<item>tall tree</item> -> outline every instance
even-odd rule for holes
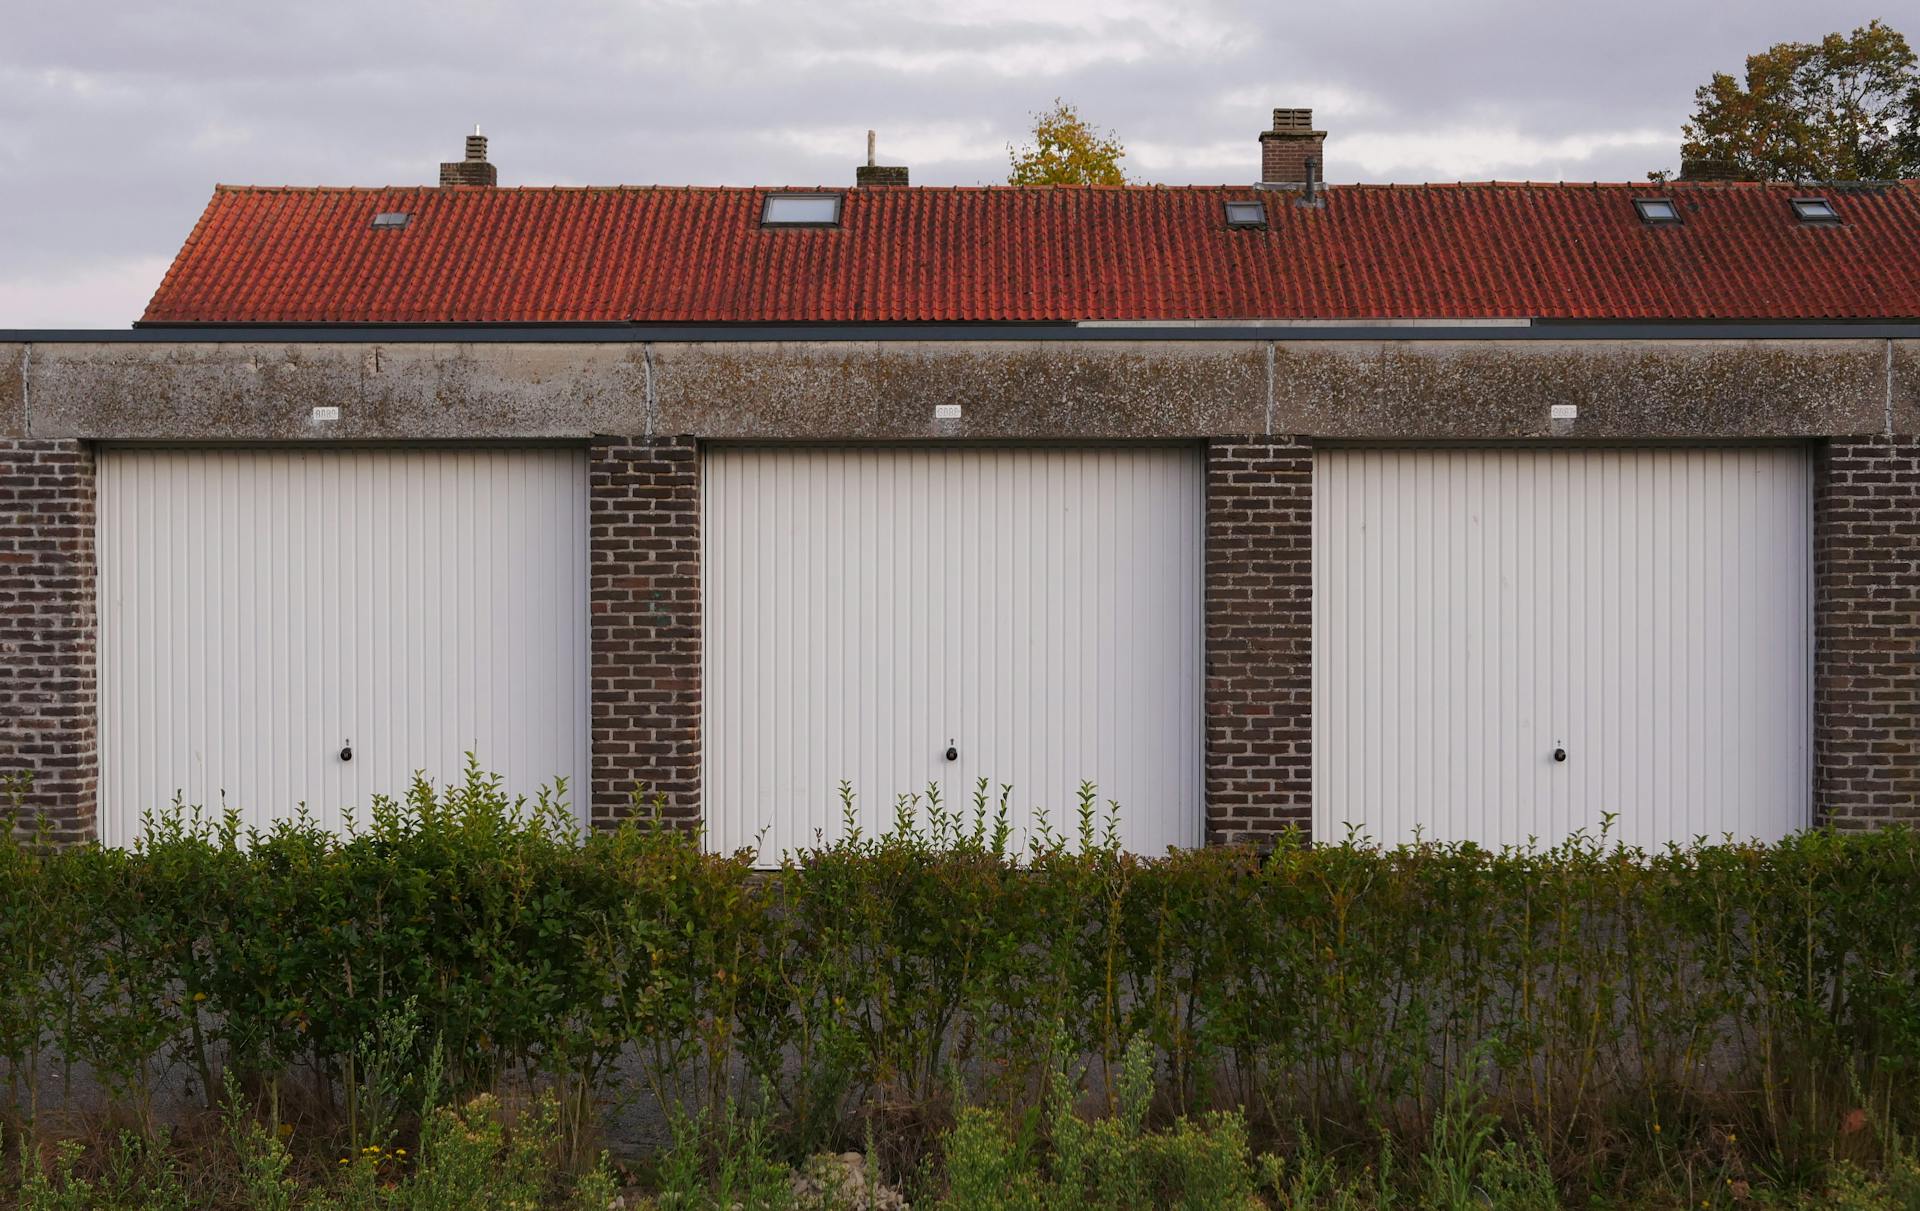
[[[1867,180],[1920,176],[1920,76],[1915,54],[1901,33],[1876,20],[1846,36],[1833,32],[1817,43],[1781,43],[1747,59],[1745,87],[1731,75],[1717,73],[1696,91],[1696,111],[1684,129],[1684,157],[1728,162],[1743,175],[1760,179]]]
[[[1127,153],[1112,130],[1100,135],[1080,115],[1075,107],[1056,98],[1053,110],[1035,114],[1032,142],[1017,149],[1008,145],[1011,168],[1007,183],[1019,186],[1061,184],[1119,185],[1127,182],[1119,163]]]

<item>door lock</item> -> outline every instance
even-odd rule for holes
[[[343,743],[343,746],[339,753],[339,757],[342,762],[351,762],[353,759],[353,752],[350,739]]]
[[[1568,757],[1567,750],[1563,747],[1556,747],[1553,751],[1553,760],[1557,763],[1564,763]]]
[[[958,755],[957,746],[956,748],[954,742],[951,738],[945,753],[945,759],[949,762],[957,761]]]

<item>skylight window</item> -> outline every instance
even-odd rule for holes
[[[1820,197],[1792,198],[1791,203],[1797,218],[1803,223],[1816,224],[1836,224],[1840,222],[1840,217],[1834,207],[1827,199]]]
[[[836,193],[814,193],[810,194],[771,194],[766,198],[762,215],[762,226],[823,227],[837,226],[840,216],[841,196]]]
[[[1263,202],[1255,201],[1226,201],[1225,206],[1226,221],[1228,226],[1247,228],[1266,226],[1266,214]]]
[[[407,227],[411,216],[405,212],[384,212],[373,215],[372,226],[376,229],[395,229]]]
[[[1678,224],[1682,221],[1680,213],[1675,202],[1669,198],[1635,198],[1634,205],[1641,220],[1650,225],[1671,224]]]

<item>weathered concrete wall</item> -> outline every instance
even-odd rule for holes
[[[533,438],[581,437],[594,432],[647,432],[644,348],[638,345],[472,345],[266,344],[35,344],[32,357],[28,427],[33,436],[133,440],[244,440],[248,441]],[[315,422],[312,410],[319,405],[340,408],[338,421]]]
[[[1811,438],[1920,430],[1920,340],[1426,341],[1078,341],[467,344],[305,343],[37,343],[27,372],[22,346],[0,346],[0,434],[107,440],[302,440],[533,439],[669,433],[721,440],[1198,438],[1253,433],[1359,440],[1540,438],[1615,439]],[[1573,404],[1580,415],[1570,426],[1549,420],[1553,404]],[[338,421],[315,422],[315,406],[339,408]],[[941,404],[960,404],[959,420],[935,419]]]
[[[1889,420],[1883,432],[1908,435],[1920,434],[1920,340],[1889,342],[1889,377],[1886,409]]]
[[[21,345],[0,345],[0,438],[16,438],[24,435],[26,393],[24,371],[27,349]]]
[[[658,406],[657,431],[690,433],[709,438],[829,438],[906,439],[1195,437],[1221,433],[1264,432],[1267,421],[1267,353],[1262,343],[1034,342],[798,344],[683,344],[654,346]],[[960,404],[960,420],[936,420],[936,406]]]
[[[1882,431],[1885,420],[1887,342],[1859,341],[1466,342],[1284,343],[1276,347],[1274,433],[1367,439],[1809,437]],[[1568,426],[1551,423],[1550,407],[1575,405],[1579,417]]]

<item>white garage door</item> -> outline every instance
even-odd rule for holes
[[[710,844],[723,851],[758,844],[762,861],[840,832],[839,782],[856,788],[861,826],[870,834],[889,824],[895,796],[937,785],[951,801],[965,799],[978,776],[1012,785],[1016,841],[1035,825],[1042,807],[1054,828],[1071,831],[1075,787],[1085,778],[1121,805],[1123,842],[1136,852],[1197,843],[1201,835],[1203,471],[1193,449],[722,448],[709,452],[705,477],[706,641],[705,802]]]
[[[301,802],[322,822],[338,829],[349,806],[364,820],[373,793],[403,793],[417,768],[442,781],[460,774],[468,749],[519,793],[565,775],[572,804],[587,801],[586,476],[584,452],[570,449],[279,449],[109,449],[99,466],[102,836],[126,844],[138,831],[141,812],[182,794],[189,803],[238,808],[250,824],[290,815]]]
[[[1351,824],[1383,843],[1424,837],[1495,844],[1556,841],[1617,813],[1616,837],[1644,847],[1702,836],[1774,839],[1810,822],[1810,469],[1804,450],[1784,448],[1536,450],[1531,449],[1325,450],[1316,457],[1314,516],[1314,834],[1337,840]]]

